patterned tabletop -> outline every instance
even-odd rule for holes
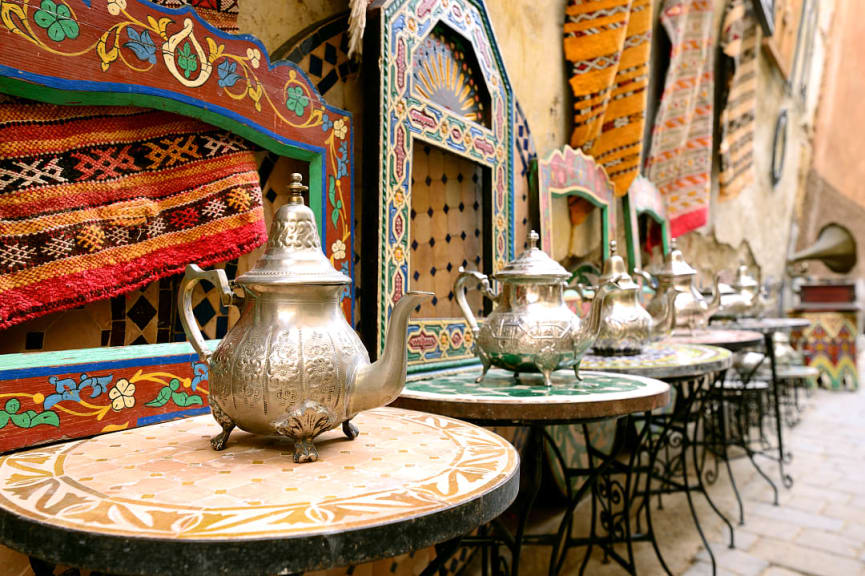
[[[491,423],[521,423],[576,422],[618,417],[633,413],[648,411],[667,404],[669,397],[669,384],[643,377],[585,371],[581,373],[583,381],[577,382],[571,369],[553,373],[553,387],[545,386],[541,375],[521,374],[518,382],[509,371],[492,369],[481,383],[474,382],[481,372],[480,367],[455,373],[432,376],[426,379],[407,383],[403,392],[393,405],[432,412],[458,418]]]
[[[763,336],[760,332],[741,330],[732,330],[720,328],[715,329],[702,330],[674,332],[667,342],[681,344],[698,344],[719,346],[734,351],[750,346],[761,345],[763,341]]]
[[[808,328],[811,323],[808,319],[802,318],[770,317],[768,318],[748,318],[738,319],[734,321],[723,320],[713,322],[713,325],[731,329],[754,331],[764,334],[778,332],[789,332],[798,329]]]
[[[517,495],[519,459],[515,449],[503,438],[481,427],[440,416],[392,408],[382,408],[361,413],[354,420],[361,432],[357,439],[349,442],[338,429],[319,436],[319,462],[294,464],[290,441],[236,432],[226,451],[213,452],[209,440],[220,428],[209,415],[180,420],[7,455],[0,459],[0,542],[43,559],[74,565],[85,561],[69,556],[86,551],[87,568],[115,573],[262,573],[292,573],[396,555],[465,533],[503,512]],[[63,546],[63,542],[75,540],[76,547]],[[39,538],[25,537],[38,531]]]
[[[716,372],[729,368],[732,363],[732,355],[730,351],[719,347],[694,344],[679,344],[665,341],[651,344],[645,348],[641,354],[630,356],[601,356],[592,354],[584,356],[580,369],[610,372],[617,372],[662,379],[675,378],[691,378],[712,372]]]

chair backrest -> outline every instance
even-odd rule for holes
[[[192,8],[168,9],[143,0],[108,1],[54,0],[58,10],[40,13],[41,8],[16,2],[4,2],[0,27],[0,92],[55,104],[128,105],[157,108],[200,119],[232,132],[273,152],[309,163],[310,206],[318,218],[323,248],[335,266],[351,269],[351,249],[334,253],[333,243],[353,246],[353,128],[350,113],[327,105],[303,71],[291,62],[270,63],[263,45],[252,36],[226,34],[205,23]],[[207,369],[184,343],[0,356],[0,451],[127,428],[207,412]],[[343,297],[343,311],[351,317],[353,292]]]
[[[602,234],[601,243],[601,252],[604,262],[610,256],[609,240],[615,237],[615,204],[614,187],[604,169],[592,157],[567,145],[560,150],[554,150],[544,158],[537,161],[536,177],[539,199],[541,227],[541,246],[549,254],[553,255],[552,214],[552,198],[574,196],[585,200],[600,209]]]
[[[625,213],[625,228],[629,266],[631,271],[642,266],[640,246],[643,239],[639,238],[639,217],[644,215],[650,218],[659,225],[661,232],[661,241],[663,254],[667,254],[670,249],[670,234],[666,208],[663,197],[653,183],[642,175],[638,175],[634,180],[623,200],[623,205]]]

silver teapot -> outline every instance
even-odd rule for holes
[[[359,412],[391,403],[403,390],[406,374],[406,333],[409,314],[429,293],[408,292],[397,302],[391,317],[383,356],[373,365],[359,337],[347,322],[339,306],[340,296],[351,279],[334,268],[322,252],[314,214],[303,202],[301,176],[293,173],[289,201],[278,210],[271,227],[266,252],[250,270],[229,284],[223,269],[204,271],[196,265],[188,265],[179,293],[181,319],[186,335],[202,360],[209,364],[210,404],[214,417],[223,430],[210,441],[214,450],[222,450],[235,426],[254,434],[286,436],[294,441],[294,462],[317,461],[318,453],[313,441],[316,436],[339,425],[350,440],[360,433],[351,420]],[[191,304],[194,284],[204,279],[219,287],[222,305],[235,305],[241,310],[239,319],[211,354],[195,320]],[[242,289],[242,297],[234,293],[234,287]]]
[[[618,255],[616,241],[610,241],[611,256],[605,261],[603,273],[599,279],[599,285],[610,284],[611,289],[607,295],[600,312],[600,330],[592,349],[598,355],[635,355],[640,353],[645,345],[669,335],[675,323],[676,313],[674,301],[677,297],[675,291],[668,291],[656,316],[652,316],[641,304],[641,288],[628,273],[624,260]]]
[[[727,291],[722,290],[719,314],[728,317],[740,317],[755,316],[759,314],[766,304],[766,299],[758,280],[751,275],[746,264],[740,263],[734,282],[730,284]]]
[[[529,248],[492,277],[502,284],[501,293],[495,294],[490,287],[489,277],[476,271],[465,271],[461,268],[454,285],[456,300],[475,338],[475,352],[483,366],[483,373],[476,381],[481,382],[492,365],[515,372],[515,379],[522,372],[541,372],[546,386],[551,386],[551,373],[560,368],[573,367],[577,380],[581,380],[579,366],[581,359],[596,337],[600,326],[600,307],[609,288],[602,287],[595,299],[587,323],[569,309],[563,301],[563,289],[571,274],[536,246],[540,237],[532,230],[529,236]],[[467,285],[468,281],[475,281],[483,295],[495,303],[495,308],[480,327],[466,300]]]
[[[666,255],[663,267],[650,275],[642,271],[636,271],[651,281],[657,279],[657,288],[654,296],[646,306],[647,311],[654,317],[661,315],[669,291],[674,291],[676,295],[675,299],[676,329],[686,329],[691,331],[704,328],[708,325],[709,318],[719,309],[721,292],[719,288],[720,274],[715,275],[713,297],[711,301],[707,301],[696,287],[697,271],[686,262],[682,253],[677,247],[675,238],[671,242],[671,251]]]

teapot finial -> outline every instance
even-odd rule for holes
[[[610,240],[609,245],[611,255],[612,255],[616,254],[617,250],[617,241],[615,240]]]
[[[536,231],[531,230],[528,236],[529,246],[530,249],[534,249],[537,248],[537,243],[540,237]]]
[[[672,251],[677,249],[678,248],[677,243],[677,238],[671,238],[670,243],[670,250]]]
[[[288,202],[294,204],[304,204],[302,193],[308,191],[309,187],[302,183],[302,175],[299,173],[292,173],[290,177],[290,181],[288,188],[290,196]]]

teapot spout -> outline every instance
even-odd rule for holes
[[[706,315],[706,321],[708,321],[719,309],[721,305],[721,291],[719,286],[721,277],[721,273],[715,274],[713,285],[713,297],[707,308]]]
[[[434,295],[430,292],[408,292],[402,296],[393,309],[390,320],[383,353],[376,362],[360,368],[355,375],[350,402],[349,418],[362,411],[386,405],[398,397],[405,385],[407,358],[407,326],[411,311],[425,299]]]

